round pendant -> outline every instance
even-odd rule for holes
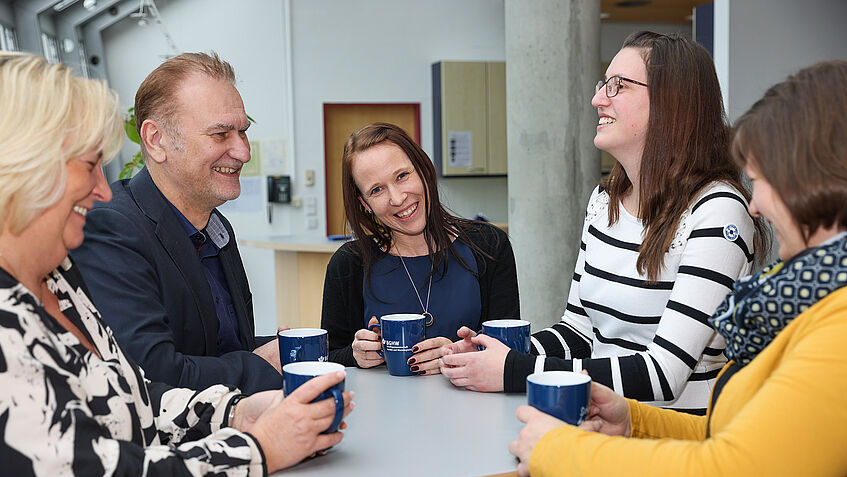
[[[434,322],[434,318],[432,314],[426,311],[421,314],[428,319],[427,320],[426,323],[425,321],[426,326],[431,326]]]

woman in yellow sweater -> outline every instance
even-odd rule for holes
[[[847,88],[847,61],[832,61],[810,66],[771,88],[736,124],[731,152],[753,181],[753,196],[749,208],[750,214],[763,216],[772,224],[780,245],[779,260],[758,274],[735,282],[732,292],[709,320],[727,341],[726,354],[730,360],[717,379],[706,416],[695,416],[657,408],[621,397],[604,386],[592,383],[591,417],[577,429],[526,405],[518,409],[517,417],[527,424],[509,450],[520,459],[518,475],[686,476],[847,475],[847,241]]]

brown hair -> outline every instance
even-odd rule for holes
[[[174,120],[175,114],[179,107],[176,95],[184,80],[191,74],[204,74],[210,78],[235,84],[235,75],[232,66],[227,62],[221,59],[214,51],[210,53],[184,53],[165,61],[150,73],[142,83],[136,93],[134,108],[136,120],[136,129],[141,135],[141,127],[145,120],[150,119],[157,121],[174,140],[179,144],[181,133],[177,124]],[[147,158],[147,152],[142,141],[141,146],[143,154]]]
[[[406,154],[423,183],[426,206],[426,222],[424,233],[433,267],[432,273],[440,269],[441,263],[445,263],[444,271],[446,274],[446,259],[448,251],[467,269],[472,270],[457,253],[450,236],[455,236],[470,248],[474,254],[492,258],[467,238],[467,226],[479,226],[477,222],[451,215],[440,202],[437,186],[436,172],[432,162],[419,145],[400,127],[387,123],[375,123],[364,127],[352,134],[345,143],[342,161],[342,190],[346,219],[356,239],[357,250],[361,257],[368,286],[370,286],[370,268],[378,259],[381,253],[390,249],[392,242],[392,230],[376,219],[375,214],[367,213],[359,200],[361,193],[353,179],[352,164],[357,154],[382,143],[390,143],[396,145]]]
[[[805,241],[821,227],[847,228],[847,118],[843,115],[847,107],[847,61],[835,60],[815,64],[800,71],[768,89],[762,98],[737,120],[731,148],[733,158],[742,166],[749,164],[773,186],[799,226]]]
[[[723,107],[720,87],[711,57],[705,49],[695,42],[679,35],[668,36],[646,31],[633,33],[625,40],[622,47],[640,49],[646,65],[650,112],[639,174],[639,217],[646,229],[636,265],[639,272],[646,275],[648,280],[656,280],[683,213],[701,190],[711,182],[722,181],[740,191],[748,201],[749,194],[741,183],[741,170],[729,157],[729,131]],[[620,201],[631,188],[631,183],[619,162],[602,184],[610,196],[608,217],[610,225],[618,221]],[[765,221],[757,220],[754,252],[760,254],[765,248]]]

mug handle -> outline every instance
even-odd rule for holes
[[[482,351],[486,349],[485,347],[481,345],[477,345],[478,351]],[[482,335],[484,334],[482,329],[481,329],[477,332],[477,336]]]
[[[331,390],[335,404],[335,413],[334,418],[331,424],[324,433],[332,432],[336,432],[342,420],[344,412],[344,404],[342,391],[335,389]]]
[[[381,324],[379,323],[375,323],[368,326],[368,331],[372,331],[374,327],[379,327],[381,333]],[[376,350],[376,351],[380,357],[384,359],[384,355],[382,351],[383,350]]]

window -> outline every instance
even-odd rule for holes
[[[9,51],[18,51],[16,36],[14,28],[3,26],[5,25],[0,24],[0,50]]]
[[[49,63],[59,63],[61,60],[59,56],[58,44],[56,39],[53,37],[44,33],[41,34],[43,52],[45,57]]]
[[[85,78],[91,78],[91,75],[84,41],[79,41],[78,46],[78,50],[80,62],[81,75]]]

